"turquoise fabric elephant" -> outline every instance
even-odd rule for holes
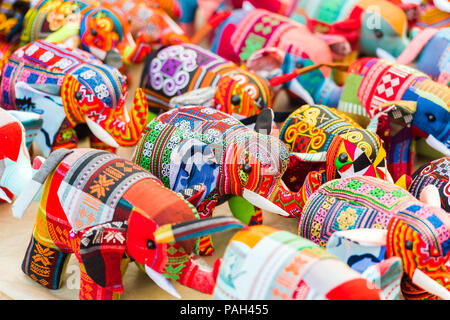
[[[330,34],[337,34],[342,35],[348,39],[351,44],[353,49],[365,55],[372,56],[386,52],[390,55],[396,57],[400,55],[409,42],[407,35],[408,23],[406,15],[399,7],[387,1],[381,0],[326,0],[314,1],[300,0],[297,5],[296,13],[292,18],[307,25],[316,32]]]

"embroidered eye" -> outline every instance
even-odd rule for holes
[[[236,106],[240,104],[241,103],[241,99],[239,95],[235,94],[233,95],[232,95],[231,99],[231,103]]]
[[[377,29],[375,31],[374,29],[374,33],[376,37],[376,38],[381,39],[383,36],[383,32],[381,30]]]
[[[428,121],[433,122],[437,119],[436,118],[433,114],[429,113],[427,114],[426,114]]]
[[[338,157],[339,162],[344,163],[346,163],[348,160],[348,155],[345,153],[341,153]]]
[[[412,250],[413,248],[413,242],[408,240],[406,241],[405,242],[405,248],[408,250]]]
[[[243,167],[243,172],[248,173],[246,174],[250,174],[252,170],[252,166],[251,165],[247,163],[247,165],[246,163]]]
[[[98,33],[97,30],[93,29],[91,29],[91,32],[90,32],[92,36],[97,36]]]
[[[299,61],[297,61],[295,65],[297,69],[298,68],[303,68],[304,66],[303,62]]]
[[[147,243],[147,248],[150,249],[156,249],[156,245],[154,241],[152,240],[148,240]]]
[[[75,93],[75,99],[79,101],[82,100],[83,96],[82,92],[78,91]]]

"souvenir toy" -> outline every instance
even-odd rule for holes
[[[435,186],[439,191],[441,207],[450,214],[450,157],[445,157],[428,162],[430,163],[425,164],[416,170],[411,177],[411,183],[408,190],[417,198],[419,198],[421,193],[425,187],[431,184]]]
[[[77,48],[79,47],[91,53],[104,62],[118,68],[122,66],[122,58],[118,51],[119,46],[125,47],[129,39],[129,28],[128,21],[119,13],[106,3],[101,4],[95,0],[40,0],[28,11],[25,17],[23,25],[23,31],[21,35],[21,46],[37,40],[45,40],[57,43],[63,43],[70,47]]]
[[[180,240],[198,236],[203,234],[223,231],[232,228],[244,228],[233,236],[229,242],[223,257],[215,261],[213,273],[217,278],[213,293],[213,299],[234,300],[303,300],[324,299],[335,300],[350,299],[365,300],[394,299],[399,287],[400,277],[402,273],[400,259],[396,257],[381,263],[362,274],[353,270],[322,248],[310,241],[286,231],[263,225],[247,227],[232,217],[218,217],[189,222],[162,226],[154,232],[155,242],[170,243],[175,243]],[[383,285],[378,287],[375,283]]]
[[[199,101],[204,101],[207,105],[227,113],[235,115],[239,118],[248,117],[259,113],[261,109],[272,107],[272,92],[267,82],[257,74],[247,71],[207,50],[192,44],[185,44],[166,47],[154,52],[148,56],[142,75],[140,87],[145,91],[149,107],[168,110],[173,97],[175,104],[184,104],[185,99],[189,97],[191,104],[204,105]]]
[[[303,20],[310,29],[317,33],[331,34],[338,35],[345,37],[351,45],[352,49],[368,56],[376,56],[381,51],[395,57],[399,56],[407,45],[409,41],[407,37],[408,25],[406,14],[396,5],[387,1],[381,0],[323,0],[317,1],[299,0],[296,11],[303,11],[304,15]]]
[[[438,29],[428,28],[418,33],[412,40],[408,46],[396,60],[396,62],[400,64],[409,65],[415,62],[415,68],[430,76],[434,80],[444,85],[448,85],[450,82],[450,27],[448,28]]]
[[[242,197],[258,208],[285,216],[297,216],[300,212],[301,194],[286,189],[280,179],[289,164],[289,149],[278,138],[250,130],[230,115],[208,107],[190,106],[192,107],[179,107],[160,115],[147,125],[133,156],[133,161],[148,170],[161,180],[165,186],[177,192],[190,186],[202,183],[208,188],[197,209],[201,217],[211,216],[217,202],[226,200],[231,196]],[[252,215],[253,211],[244,210],[238,218],[246,224],[257,224],[262,222],[262,215]],[[199,242],[199,251],[203,254],[211,254],[213,249],[209,239],[203,238]],[[232,213],[239,215],[239,210]]]
[[[23,190],[28,181],[31,180],[33,172],[31,165],[30,157],[27,146],[31,144],[36,132],[42,124],[42,118],[40,115],[28,112],[8,111],[0,108],[0,144],[2,145],[0,155],[0,199],[11,203],[13,197],[19,195]]]
[[[81,280],[79,298],[93,300],[117,299],[123,291],[122,276],[130,260],[144,266],[147,274],[162,288],[176,297],[180,297],[168,279],[172,279],[197,290],[209,293],[214,283],[212,275],[204,270],[190,254],[195,241],[185,241],[175,244],[158,244],[153,241],[152,233],[158,227],[167,223],[176,223],[199,218],[193,205],[206,188],[197,186],[178,194],[166,188],[149,172],[131,162],[106,151],[90,149],[59,149],[52,152],[27,186],[27,194],[23,193],[13,204],[13,213],[17,218],[22,215],[36,193],[45,183],[32,236],[23,261],[22,270],[32,279],[48,289],[60,289],[62,276],[70,254],[74,254],[80,263]]]
[[[177,1],[159,1],[159,3],[140,0],[136,1],[122,0],[108,0],[107,2],[117,11],[128,17],[130,30],[134,40],[130,40],[127,46],[121,49],[122,54],[126,63],[141,63],[150,52],[162,45],[185,43],[190,41],[179,25],[175,23],[169,15],[169,12],[175,14],[175,17],[179,15],[179,9]],[[164,10],[160,7],[166,4]]]
[[[103,64],[96,58],[87,52],[77,49],[66,49],[54,44],[44,41],[36,41],[16,50],[6,62],[2,69],[0,104],[6,109],[32,111],[43,116],[43,126],[35,141],[45,157],[51,150],[60,147],[74,148],[78,141],[73,129],[77,124],[86,123],[92,132],[90,139],[92,147],[109,149],[121,146],[131,146],[137,143],[142,130],[146,125],[148,111],[145,96],[141,89],[137,89],[131,110],[128,113],[125,104],[127,97],[127,87],[124,77],[115,69]]]
[[[420,201],[400,187],[377,178],[360,176],[338,179],[327,182],[311,195],[305,205],[299,221],[299,235],[325,247],[335,232],[342,231],[341,235],[348,235],[348,242],[357,242],[364,246],[370,247],[374,250],[365,256],[365,252],[353,251],[347,247],[351,243],[347,243],[340,249],[341,241],[337,240],[329,247],[336,246],[336,250],[341,250],[341,256],[345,252],[354,257],[345,262],[355,267],[361,268],[372,261],[376,262],[394,256],[401,256],[405,275],[402,282],[402,293],[407,298],[434,298],[439,297],[449,299],[450,277],[449,271],[450,243],[450,219],[448,214],[439,207],[439,196],[436,189],[427,189],[422,196],[425,202]],[[372,248],[374,243],[378,244],[377,248]],[[374,231],[369,229],[383,229]]]
[[[288,146],[291,152],[289,164],[283,176],[283,181],[290,190],[295,191],[300,190],[303,197],[302,205],[317,188],[324,182],[339,178],[355,176],[370,176],[385,180],[392,181],[386,166],[386,153],[381,140],[376,134],[361,127],[347,116],[335,109],[320,105],[304,105],[291,114],[280,127],[280,140]]]
[[[404,174],[412,175],[414,167],[414,137],[423,137],[429,146],[445,155],[450,155],[450,88],[433,81],[426,75],[412,68],[377,58],[362,58],[351,65],[338,108],[360,123],[364,125],[364,119],[371,119],[371,125],[376,126],[378,134],[384,142],[387,153],[388,169],[395,182]]]

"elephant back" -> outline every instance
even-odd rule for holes
[[[29,10],[25,16],[23,31],[21,35],[21,44],[24,45],[34,41],[43,39],[69,22],[73,22],[76,18],[76,14],[80,14],[89,7],[89,1],[71,0],[65,0],[61,1],[55,0],[40,0]]]
[[[160,115],[147,125],[135,150],[133,161],[151,172],[167,187],[177,192],[195,184],[204,183],[207,187],[206,195],[215,188],[226,145],[236,136],[250,130],[230,115],[211,108],[193,106],[191,107],[179,107]]]
[[[56,195],[51,193],[46,202],[58,201],[65,214],[65,218],[75,232],[97,225],[111,222],[127,220],[127,216],[131,211],[130,204],[121,197],[133,185],[142,179],[149,179],[158,180],[146,170],[127,160],[123,159],[112,153],[100,150],[79,148],[75,150],[63,159],[57,168],[52,179],[48,181],[50,190],[55,191]]]
[[[324,247],[333,233],[337,231],[360,228],[372,228],[387,229],[390,221],[394,214],[412,205],[424,206],[422,203],[405,190],[398,186],[373,177],[358,176],[333,180],[326,183],[311,195],[304,207],[299,223],[299,235],[311,240]]]
[[[439,191],[441,202],[441,207],[446,211],[450,213],[450,157],[446,157],[431,161],[430,163],[425,164],[414,172],[412,176],[412,183],[408,190],[417,198],[419,198],[422,191],[429,184],[436,186]]]
[[[145,89],[149,106],[164,106],[168,107],[170,99],[181,94],[200,88],[217,85],[221,76],[228,73],[232,70],[237,68],[235,64],[222,58],[215,54],[205,49],[195,45],[186,44],[165,47],[159,50],[154,54],[149,56],[146,62],[145,72],[141,80],[141,87]]]

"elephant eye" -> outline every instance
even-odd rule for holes
[[[430,122],[434,122],[436,119],[436,118],[433,114],[429,113],[425,115],[427,116],[427,117]]]
[[[83,96],[82,92],[78,91],[75,93],[75,99],[79,101],[83,98]]]
[[[239,95],[233,94],[235,95],[232,95],[231,99],[231,103],[236,106],[240,104],[241,103],[241,99]]]
[[[405,242],[405,248],[408,250],[412,250],[413,248],[413,242],[408,240],[406,241]]]
[[[147,242],[147,248],[150,249],[156,249],[156,245],[154,241],[149,239]]]
[[[298,68],[303,68],[304,65],[303,62],[299,61],[297,61],[295,65],[297,69]]]
[[[339,162],[344,163],[346,163],[348,160],[348,155],[345,153],[341,153],[338,157]]]
[[[91,35],[93,36],[97,36],[98,33],[97,32],[95,29],[91,29]]]
[[[374,33],[376,37],[377,38],[379,39],[383,37],[383,32],[381,30],[377,29],[376,30],[375,28]]]
[[[243,171],[248,174],[250,174],[252,170],[252,166],[251,165],[247,163],[247,165],[246,163],[243,167]]]

